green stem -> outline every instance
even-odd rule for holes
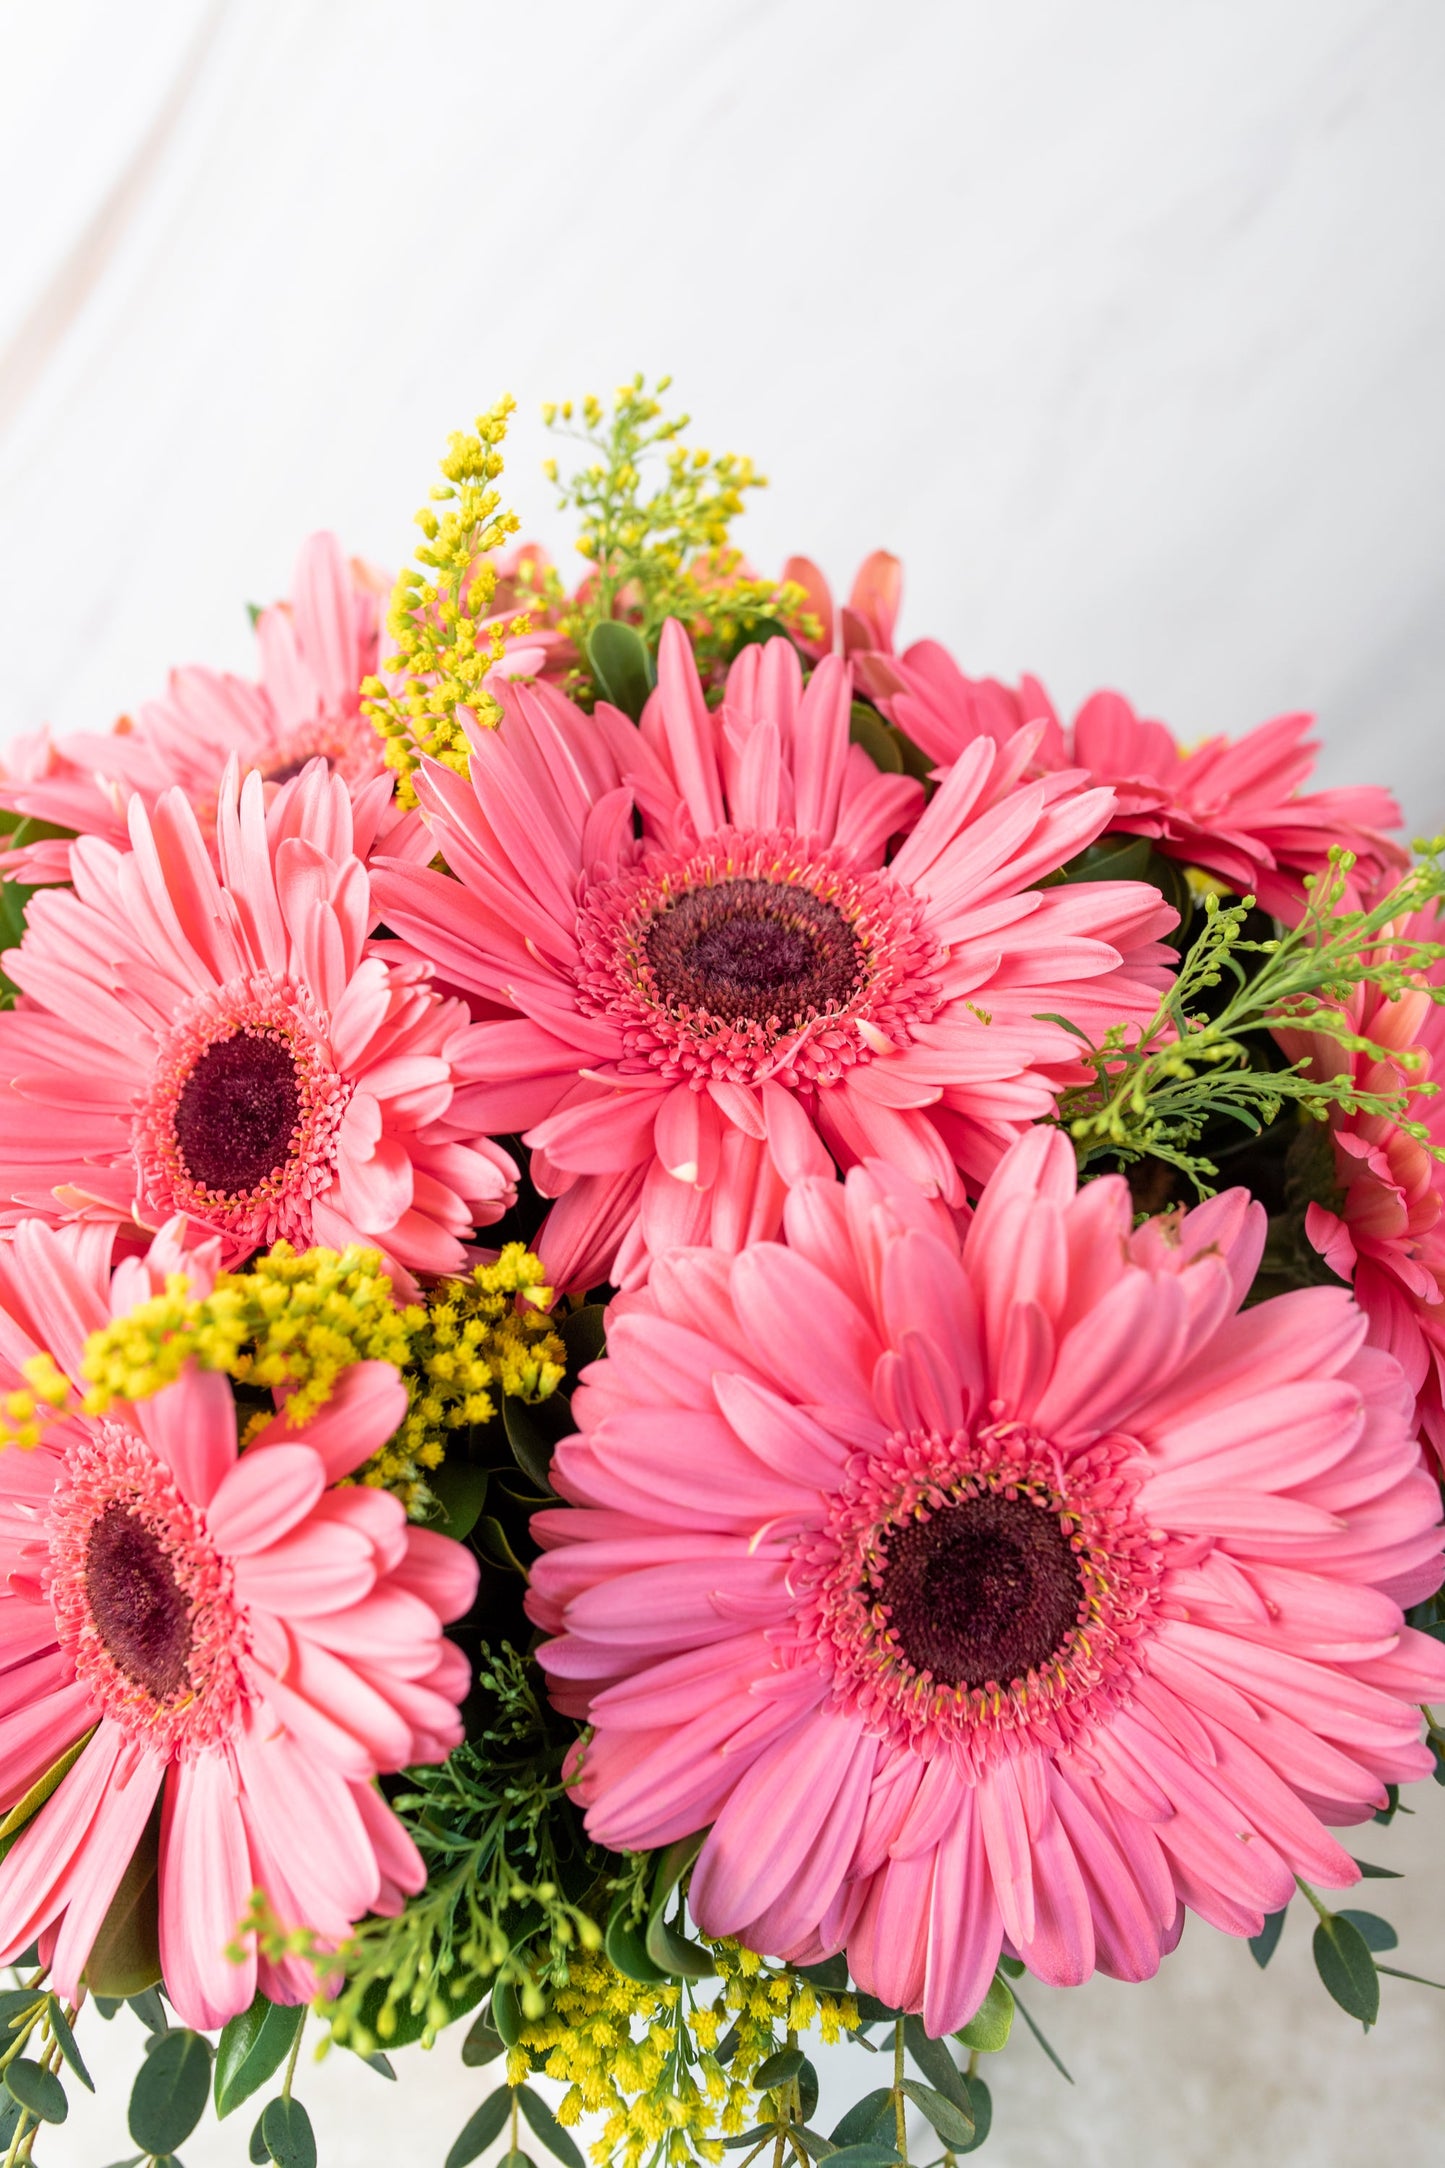
[[[904,2022],[900,2017],[895,2024],[894,2053],[894,2076],[893,2093],[895,2117],[895,2135],[896,2149],[902,2161],[907,2164],[906,2101],[902,2090],[905,2068],[905,2041]]]
[[[288,2061],[283,2081],[281,2098],[289,2103],[295,2069],[297,2064],[301,2042],[304,2032],[306,2019],[304,2013],[301,2023],[298,2027]]]
[[[1296,1875],[1296,1886],[1305,1897],[1316,1912],[1322,1922],[1327,1922],[1335,1916],[1310,1886]]]

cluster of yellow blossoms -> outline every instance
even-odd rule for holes
[[[474,435],[454,431],[441,464],[444,480],[430,491],[431,502],[450,505],[443,515],[426,505],[415,517],[425,539],[398,578],[386,623],[397,650],[384,664],[400,681],[394,689],[375,676],[362,683],[362,707],[386,743],[385,759],[398,773],[398,799],[403,804],[416,805],[410,775],[425,754],[464,774],[467,768],[466,716],[489,728],[500,720],[501,709],[484,683],[510,635],[527,630],[525,617],[504,623],[490,619],[498,575],[490,556],[519,528],[516,514],[503,510],[495,484],[505,466],[500,449],[515,402],[508,396],[477,418]]]
[[[602,2133],[592,2149],[594,2161],[635,2168],[659,2145],[672,2168],[692,2160],[721,2161],[725,2139],[758,2122],[762,2105],[750,2079],[779,2046],[779,2031],[797,2035],[815,2026],[827,2045],[860,2023],[855,1998],[821,1991],[795,1974],[775,1968],[736,1942],[710,1944],[720,1981],[642,1985],[620,1974],[602,1954],[575,1956],[544,2017],[525,2024],[507,2059],[507,2080],[515,2086],[537,2072],[568,2086],[556,2114],[563,2125],[575,2125],[587,2112],[603,2116]],[[726,2065],[715,2052],[725,2031],[735,2036]]]
[[[408,1415],[386,1446],[360,1469],[358,1480],[395,1491],[414,1515],[429,1507],[426,1474],[441,1464],[453,1433],[493,1420],[501,1394],[534,1402],[549,1397],[565,1375],[565,1350],[547,1315],[552,1299],[539,1258],[515,1242],[466,1278],[442,1280],[423,1302],[399,1307],[379,1253],[354,1246],[341,1253],[319,1247],[300,1254],[282,1241],[243,1272],[219,1274],[210,1295],[195,1299],[182,1276],[172,1276],[163,1292],[91,1336],[83,1358],[88,1413],[103,1413],[115,1400],[143,1400],[174,1380],[189,1359],[261,1392],[286,1391],[288,1419],[300,1424],[328,1400],[342,1371],[360,1359],[382,1359],[396,1364],[409,1388]],[[251,1418],[249,1437],[272,1418],[263,1406]]]

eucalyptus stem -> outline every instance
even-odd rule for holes
[[[301,2042],[305,2029],[306,2017],[304,2013],[293,2042],[283,2081],[281,2095],[282,2099],[289,2103],[291,2096],[292,2083],[298,2059]]]
[[[903,2018],[895,2021],[894,2050],[894,2079],[893,2088],[896,2149],[903,2163],[907,2164],[906,2101],[903,2091],[905,2064],[905,2031]]]

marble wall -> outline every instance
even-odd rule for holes
[[[973,0],[584,0],[506,8],[485,0],[66,0],[46,10],[0,1],[0,635],[0,731],[103,725],[185,659],[246,663],[245,602],[281,591],[297,539],[324,524],[382,564],[399,559],[445,433],[508,387],[523,403],[508,484],[530,530],[554,538],[536,402],[670,368],[706,442],[748,449],[775,479],[740,535],[760,567],[805,549],[842,581],[875,544],[907,560],[906,633],[943,636],[975,670],[1038,672],[1066,700],[1109,682],[1192,737],[1303,706],[1319,712],[1327,780],[1385,777],[1417,827],[1445,825],[1442,404],[1445,14],[1438,0],[1022,0],[1008,8]],[[998,2070],[996,2168],[1353,2162],[1364,2150],[1423,2160],[1436,2137],[1445,1998],[1395,1984],[1368,2041],[1325,2000],[1294,1923],[1266,1981],[1241,1947],[1193,1927],[1160,1989],[1035,1998],[1078,2082],[1068,2089],[1023,2039]],[[449,2042],[402,2096],[333,2061],[316,2079],[331,2164],[440,2158],[475,2089]],[[1445,1970],[1445,1881],[1393,1884],[1413,1967]],[[1438,1851],[1445,1817],[1433,1790],[1412,1819],[1360,1847],[1423,1868]],[[121,2142],[87,2107],[48,2145],[49,2168],[92,2168]],[[244,2130],[206,2137],[207,2168],[244,2159]]]

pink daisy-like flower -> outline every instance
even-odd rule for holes
[[[261,673],[257,683],[198,665],[173,672],[166,693],[105,733],[77,733],[53,743],[44,733],[9,750],[0,783],[0,808],[126,848],[129,800],[137,792],[150,812],[167,789],[181,789],[211,840],[220,784],[230,758],[263,777],[269,796],[313,759],[322,758],[353,794],[364,797],[370,830],[380,830],[390,856],[424,843],[417,823],[390,808],[392,782],[384,766],[382,741],[360,710],[360,685],[378,666],[379,619],[387,582],[345,556],[335,536],[320,532],[302,545],[290,600],[260,611],[256,621]],[[67,843],[51,837],[29,844],[0,861],[0,868],[27,881],[65,882],[70,877]]]
[[[343,1373],[333,1398],[311,1421],[289,1428],[282,1413],[239,1454],[234,1396],[225,1377],[192,1369],[152,1399],[95,1418],[65,1413],[34,1451],[0,1451],[0,1809],[12,1808],[65,1751],[84,1739],[79,1758],[0,1863],[0,1963],[38,1938],[57,1991],[77,2000],[87,1960],[123,1873],[160,1804],[158,1888],[161,1962],[168,1995],[187,2024],[217,2026],[249,2005],[257,1988],[281,2003],[309,1999],[319,1984],[307,1963],[224,1955],[258,1888],[285,1931],[307,1926],[334,1947],[366,1911],[395,1911],[425,1880],[418,1852],[372,1782],[377,1773],[443,1759],[459,1741],[470,1667],[441,1629],[471,1606],[478,1568],[461,1544],[407,1525],[399,1500],[370,1486],[337,1486],[391,1435],[406,1410],[406,1389],[392,1364],[362,1361]],[[185,1270],[203,1294],[217,1251],[182,1253],[179,1224],[110,1275],[111,1229],[95,1225],[54,1230],[31,1220],[0,1241],[0,1380],[13,1391],[36,1352],[47,1349],[79,1389],[84,1338]]]
[[[379,866],[374,884],[387,923],[448,980],[501,1011],[476,1025],[461,1063],[473,1081],[456,1102],[478,1129],[525,1132],[534,1183],[559,1200],[542,1239],[551,1277],[562,1286],[644,1278],[649,1256],[680,1242],[711,1241],[731,1249],[774,1232],[790,1179],[879,1155],[954,1202],[1074,1073],[1075,1041],[1039,1012],[1064,1011],[1089,1034],[1153,1013],[1170,954],[1155,941],[1175,920],[1154,889],[1127,881],[1040,889],[1039,883],[1103,829],[1114,801],[1066,776],[1017,782],[1031,745],[970,747],[923,811],[919,784],[878,770],[849,740],[850,682],[846,664],[826,657],[807,683],[786,640],[748,648],[732,667],[719,711],[708,710],[686,635],[670,622],[662,638],[658,686],[638,729],[604,704],[589,718],[549,689],[504,688],[501,727],[473,733],[471,781],[428,764],[416,787],[435,840],[456,879],[417,865]]]
[[[470,1018],[463,1003],[439,997],[419,964],[366,951],[377,918],[345,784],[318,761],[266,803],[261,776],[227,773],[217,811],[218,874],[182,793],[164,793],[151,813],[132,800],[128,854],[92,837],[70,846],[71,890],[45,889],[32,900],[23,944],[3,960],[24,998],[0,1020],[0,1188],[13,1219],[23,1214],[106,1216],[154,1229],[178,1212],[221,1238],[228,1265],[272,1242],[376,1245],[400,1275],[459,1270],[473,1226],[498,1219],[515,1193],[513,1162],[454,1113],[455,1055]]]
[[[786,1204],[786,1243],[672,1254],[612,1310],[606,1360],[588,1370],[572,1405],[582,1431],[557,1448],[553,1482],[570,1505],[538,1513],[530,1601],[555,1702],[593,1726],[576,1773],[592,1836],[618,1848],[649,1848],[707,1828],[689,1898],[700,1927],[800,1963],[844,1950],[858,1984],[944,2033],[968,2019],[1005,1950],[1049,1983],[1152,1975],[1188,1908],[1230,1933],[1251,1934],[1293,1894],[1295,1874],[1332,1887],[1356,1880],[1357,1867],[1324,1826],[1367,1819],[1391,1782],[1429,1773],[1416,1702],[1445,1692],[1445,1651],[1401,1618],[1442,1576],[1439,1494],[1420,1462],[1399,1365],[1365,1343],[1365,1320],[1346,1290],[1306,1289],[1240,1312],[1264,1242],[1265,1213],[1240,1190],[1134,1230],[1127,1184],[1109,1176],[1080,1189],[1068,1140],[1040,1126],[1011,1148],[960,1241],[951,1215],[880,1164],[797,1186]]]
[[[1370,1340],[1397,1357],[1417,1398],[1417,1420],[1442,1469],[1445,1463],[1445,1168],[1429,1147],[1445,1147],[1445,1101],[1425,1096],[1412,1101],[1411,1118],[1425,1126],[1426,1140],[1413,1137],[1388,1117],[1332,1106],[1328,1127],[1330,1174],[1306,1212],[1306,1235],[1331,1270],[1350,1285],[1370,1322]],[[1348,1028],[1384,1051],[1384,1060],[1316,1034],[1276,1033],[1291,1060],[1307,1059],[1318,1076],[1348,1075],[1357,1091],[1393,1095],[1407,1082],[1416,1085],[1445,1078],[1445,1012],[1423,988],[1391,1000],[1369,983],[1354,990],[1344,1015]],[[1401,941],[1439,942],[1445,931],[1433,908],[1396,922]],[[1401,1058],[1414,1052],[1424,1057],[1424,1068],[1406,1069]],[[1429,975],[1438,984],[1443,976],[1439,967]]]
[[[1099,692],[1087,699],[1067,732],[1038,681],[1025,677],[1017,692],[993,680],[969,680],[939,643],[924,640],[899,657],[855,654],[860,683],[886,714],[931,757],[947,763],[980,737],[1007,745],[1023,730],[1042,727],[1035,759],[1040,770],[1084,769],[1093,782],[1114,788],[1117,803],[1108,829],[1149,838],[1161,854],[1209,872],[1237,893],[1253,893],[1265,909],[1290,925],[1298,923],[1306,901],[1305,878],[1328,872],[1332,847],[1349,849],[1357,861],[1348,883],[1346,903],[1355,908],[1406,869],[1407,854],[1384,830],[1400,828],[1402,815],[1389,791],[1374,785],[1304,792],[1315,758],[1311,716],[1296,713],[1262,724],[1235,741],[1216,736],[1186,751],[1161,722],[1143,720],[1117,692]]]

